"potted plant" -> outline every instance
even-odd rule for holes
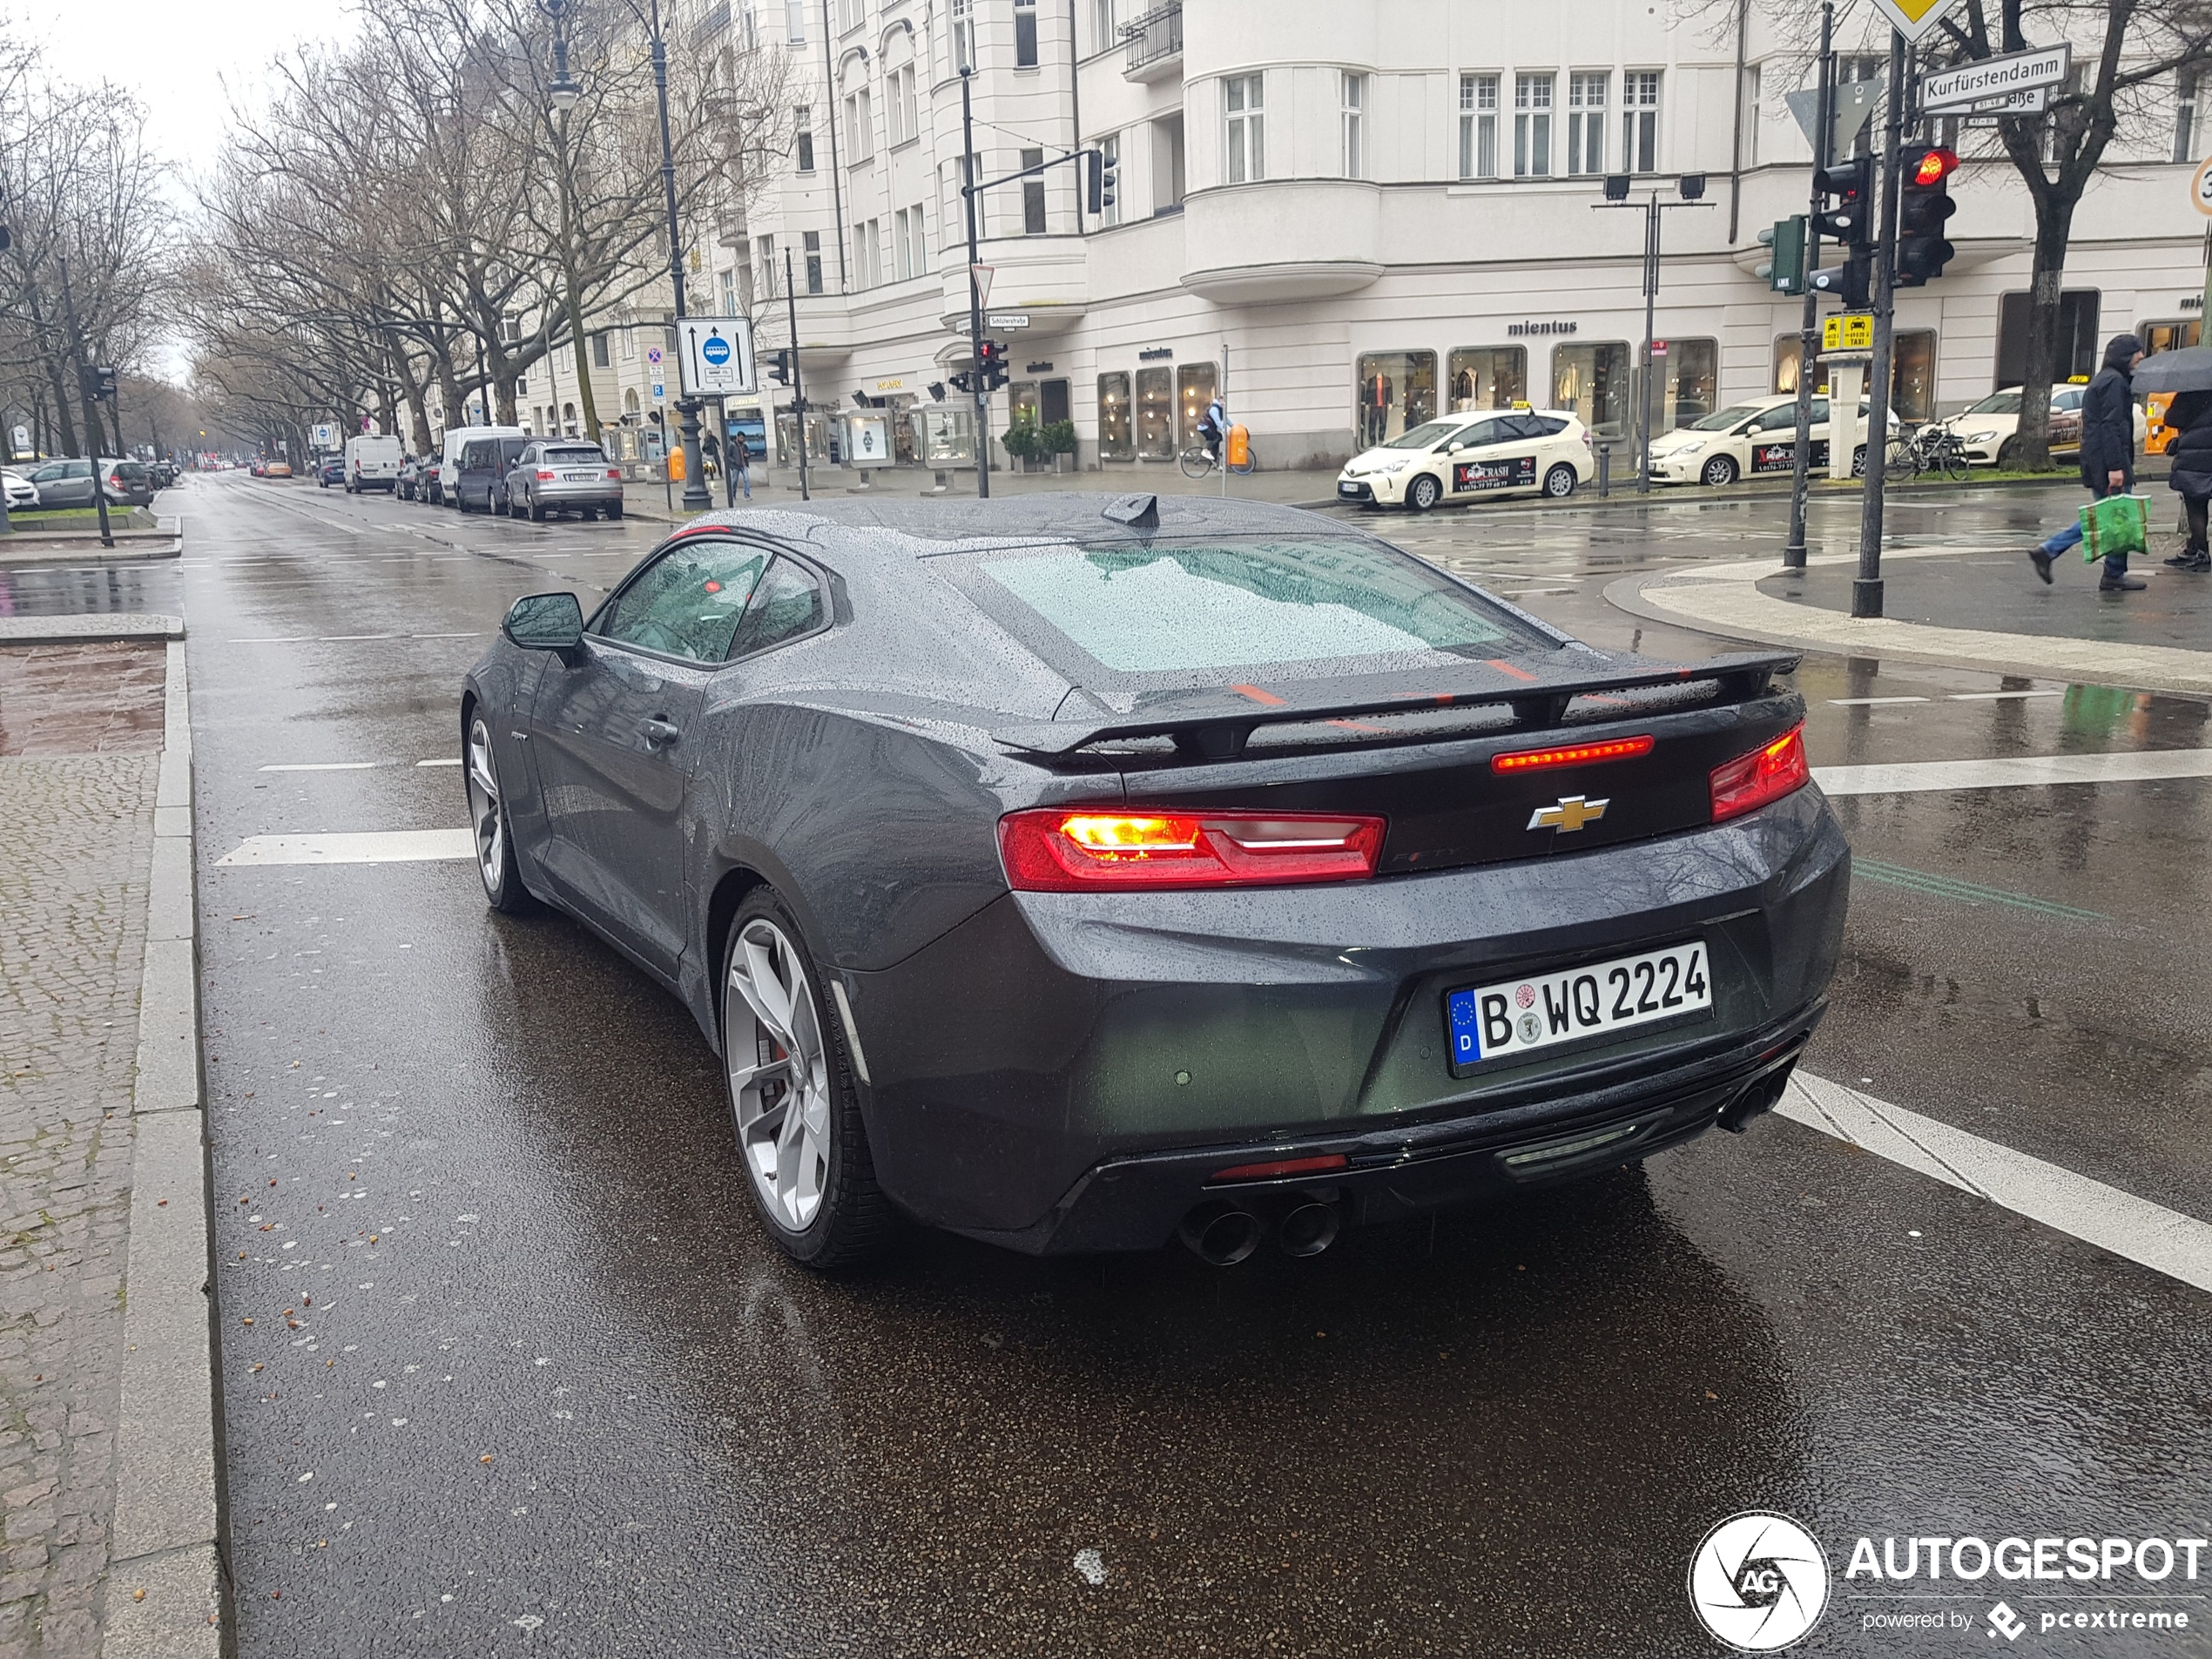
[[[1076,429],[1072,420],[1062,420],[1044,425],[1038,435],[1039,454],[1052,456],[1055,473],[1062,470],[1059,459],[1062,455],[1074,456],[1077,452]]]
[[[1032,415],[1024,413],[1015,416],[1002,437],[1002,445],[1009,457],[1022,463],[1020,470],[1028,471],[1028,462],[1042,453],[1037,425]]]

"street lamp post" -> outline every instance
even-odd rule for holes
[[[1656,366],[1656,301],[1660,282],[1662,216],[1664,211],[1685,207],[1711,208],[1715,204],[1702,200],[1706,183],[1703,174],[1685,174],[1676,183],[1681,201],[1662,201],[1655,185],[1644,205],[1629,201],[1630,179],[1624,174],[1608,176],[1604,186],[1607,199],[1592,206],[1597,209],[1631,209],[1646,213],[1642,268],[1642,292],[1645,303],[1645,334],[1635,424],[1639,455],[1637,494],[1649,494],[1652,408],[1652,381]]]
[[[989,498],[989,394],[981,350],[981,299],[976,272],[979,259],[978,225],[980,182],[976,178],[971,92],[972,66],[963,63],[960,67],[962,103],[963,158],[963,190],[968,260],[968,289],[975,458],[978,499]]]

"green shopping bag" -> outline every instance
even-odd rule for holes
[[[2114,494],[2081,507],[2079,520],[2084,535],[2081,543],[2085,562],[2094,563],[2108,556],[2144,552],[2148,547],[2148,497]]]

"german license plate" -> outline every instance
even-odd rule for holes
[[[1339,486],[1339,496],[1353,496],[1360,494],[1360,486],[1351,482],[1340,482]]]
[[[600,475],[592,471],[570,471],[562,475],[565,482],[594,482]]]
[[[1710,977],[1704,942],[1697,941],[1605,962],[1452,991],[1446,997],[1447,1033],[1452,1063],[1457,1067],[1530,1055],[1546,1049],[1705,1011],[1712,1007]]]

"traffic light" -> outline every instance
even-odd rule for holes
[[[1004,387],[1009,379],[1005,345],[1001,342],[986,339],[980,341],[977,349],[977,369],[983,381],[983,390],[991,391]]]
[[[1818,171],[1816,181],[1817,193],[1824,199],[1834,198],[1832,205],[1822,208],[1814,218],[1814,227],[1819,236],[1857,249],[1874,246],[1874,159],[1869,155]]]
[[[95,401],[113,401],[118,395],[118,371],[113,366],[95,366],[91,371],[93,388],[92,395]]]
[[[1872,302],[1872,256],[1870,252],[1853,250],[1841,266],[1823,268],[1811,273],[1811,286],[1814,292],[1825,297],[1839,298],[1847,310],[1866,309]]]
[[[1929,148],[1903,179],[1898,212],[1898,232],[1893,280],[1896,287],[1916,287],[1940,275],[1956,251],[1944,235],[1945,223],[1956,211],[1956,204],[1949,195],[1948,178],[1959,164],[1956,153],[1944,147]]]
[[[790,353],[786,350],[779,348],[772,355],[771,372],[772,379],[779,385],[788,386],[791,382]]]
[[[1114,205],[1116,198],[1116,166],[1098,150],[1085,152],[1083,158],[1088,211],[1094,217],[1103,216],[1104,209]]]
[[[962,370],[954,372],[948,378],[953,389],[965,395],[973,395],[977,388],[975,374],[971,371]]]
[[[1771,292],[1798,295],[1805,291],[1806,216],[1799,215],[1779,221],[1758,233],[1758,242],[1771,250],[1771,258],[1757,266],[1756,273],[1768,280]]]

